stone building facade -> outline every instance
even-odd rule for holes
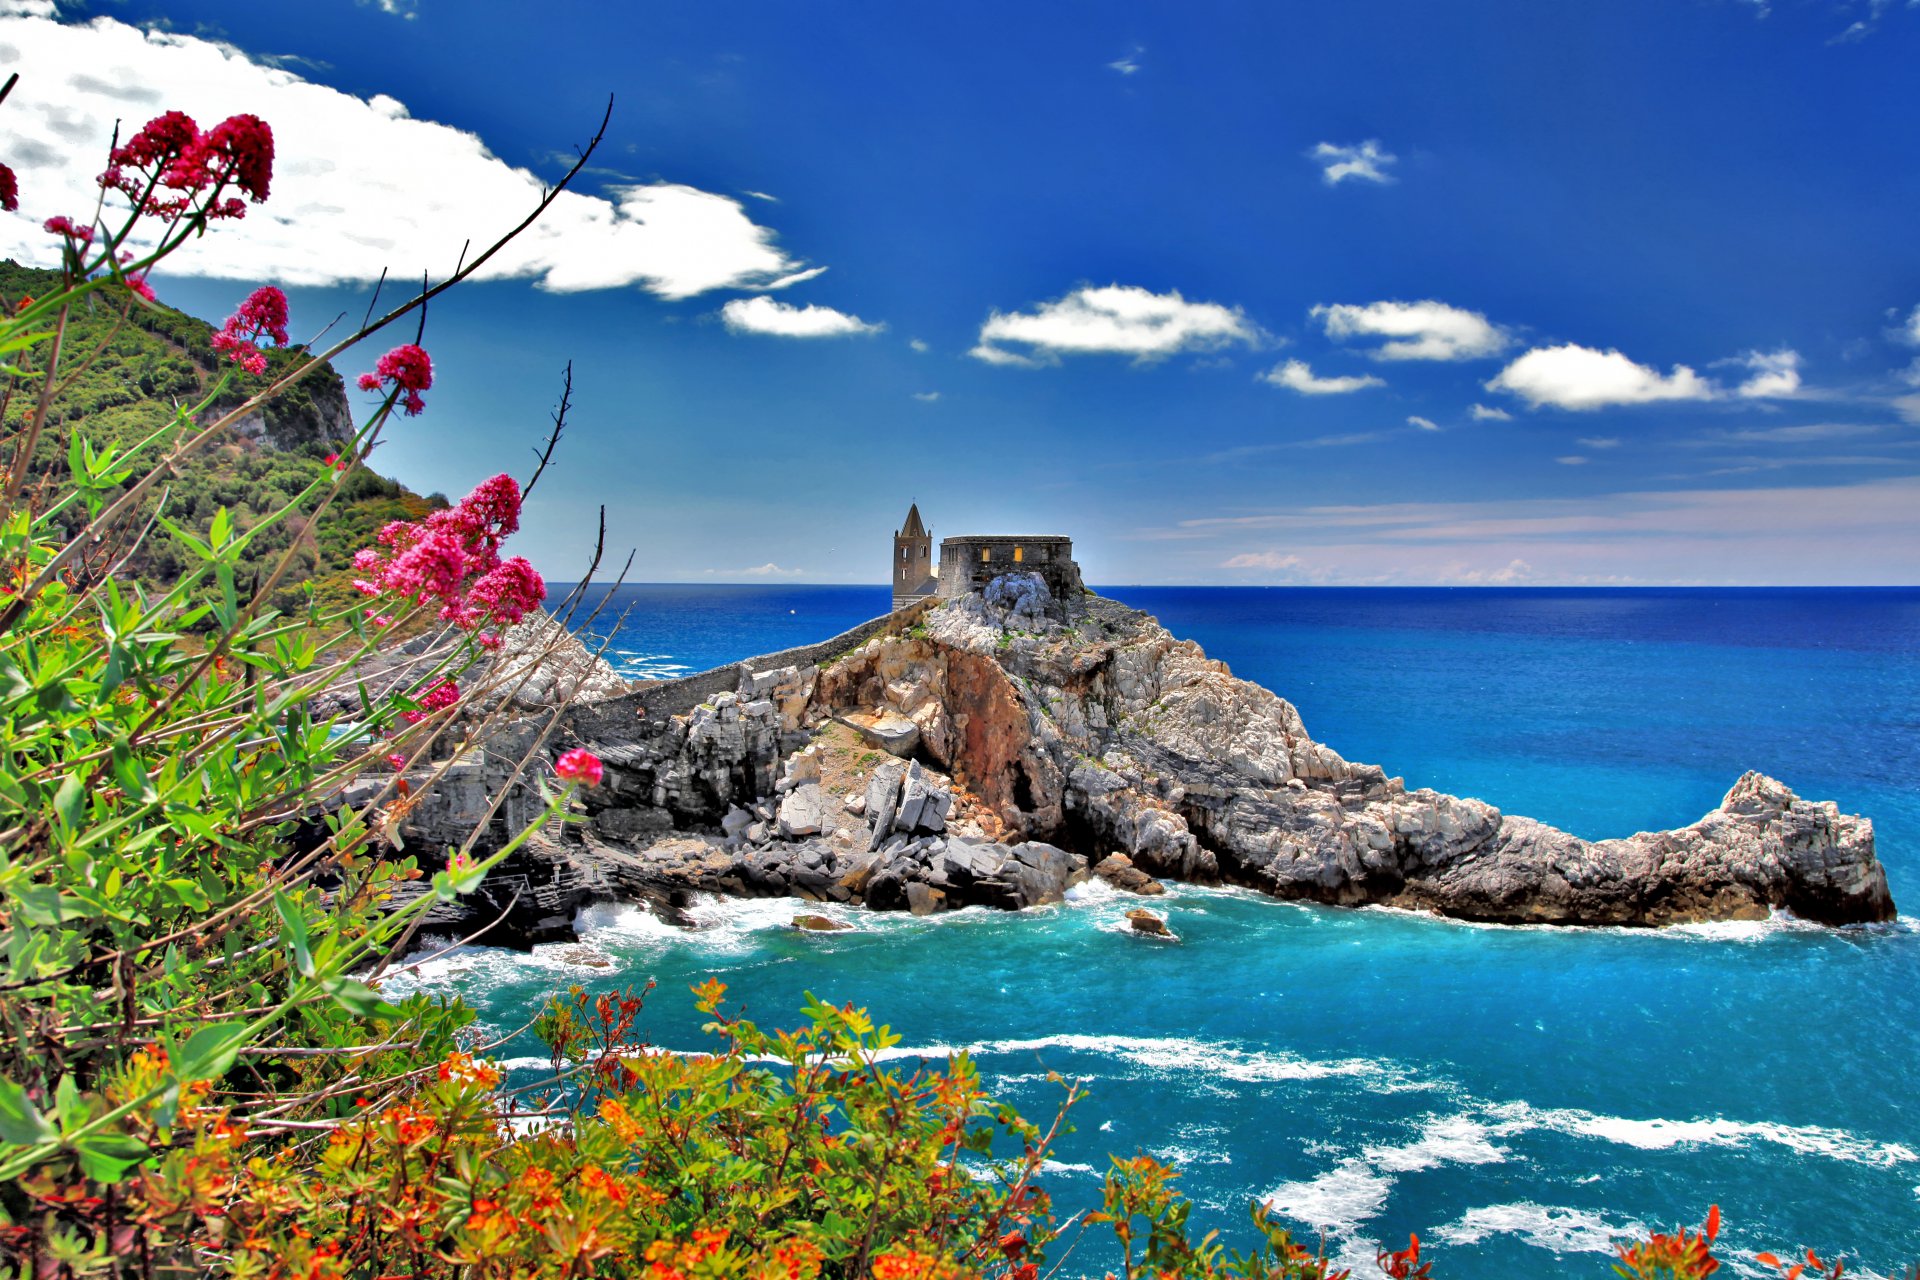
[[[941,546],[938,594],[943,597],[957,597],[981,590],[993,579],[1007,573],[1028,572],[1039,574],[1055,598],[1072,598],[1084,590],[1072,552],[1071,538],[1055,535],[970,535],[943,539]]]
[[[933,558],[933,539],[914,503],[901,528],[895,531],[891,565],[892,607],[895,612],[932,597],[952,598],[983,590],[994,578],[1013,572],[1038,573],[1056,599],[1074,597],[1085,590],[1073,556],[1071,538],[1058,535],[969,535],[942,540],[938,561]]]
[[[892,609],[897,611],[937,593],[936,569],[932,556],[932,541],[929,530],[923,524],[917,505],[912,504],[903,525],[894,536],[891,577],[892,587]]]

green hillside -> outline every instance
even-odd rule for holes
[[[62,370],[69,383],[57,398],[35,455],[32,482],[57,489],[66,476],[69,438],[76,427],[94,444],[132,444],[174,416],[175,405],[194,403],[217,378],[222,360],[209,343],[215,326],[170,308],[135,308],[123,324],[114,306],[96,296],[91,308],[71,316]],[[183,465],[166,498],[166,518],[194,532],[203,532],[217,510],[227,507],[242,530],[285,503],[327,469],[325,461],[353,431],[343,380],[330,366],[312,374],[267,404],[264,412],[211,442]],[[346,481],[334,504],[316,525],[301,518],[267,531],[250,554],[254,564],[268,565],[291,542],[299,542],[300,561],[275,597],[282,608],[295,604],[307,582],[329,602],[342,603],[351,596],[350,558],[389,520],[416,519],[445,502],[422,497],[391,480],[359,467]],[[123,573],[149,586],[169,582],[189,560],[175,534],[157,525]],[[0,302],[8,306],[58,287],[58,273],[0,260]],[[38,377],[21,378],[5,408],[5,433],[9,441],[32,410],[41,387]],[[303,349],[269,352],[270,378],[309,358]],[[75,511],[68,532],[84,521],[84,512]]]

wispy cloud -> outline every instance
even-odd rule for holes
[[[1062,355],[1107,354],[1131,356],[1138,362],[1152,362],[1182,353],[1209,351],[1233,344],[1254,345],[1259,333],[1239,308],[1214,303],[1188,301],[1176,290],[1159,295],[1141,287],[1117,285],[1081,287],[1059,299],[1039,305],[1032,312],[992,313],[980,330],[979,341],[969,354],[988,363],[1034,366],[1056,362]]]
[[[1555,458],[1556,463],[1568,466],[1578,466],[1587,465],[1591,459],[1583,455],[1564,455]]]
[[[941,392],[937,391],[919,392],[911,393],[913,399],[926,403],[932,403],[938,401],[941,397]]]
[[[406,20],[414,20],[418,15],[418,0],[356,0],[363,8],[370,4],[384,14],[400,17]]]
[[[1331,186],[1350,180],[1387,185],[1395,180],[1386,170],[1399,158],[1385,150],[1377,139],[1370,139],[1358,144],[1345,145],[1321,142],[1308,153],[1309,158],[1322,167],[1323,180]]]
[[[1271,572],[1291,570],[1301,568],[1304,562],[1298,555],[1269,550],[1236,554],[1221,562],[1220,568],[1232,570],[1257,570]]]
[[[923,340],[917,337],[909,340],[909,345],[911,349],[917,353],[924,354],[931,350],[930,345]]]
[[[728,301],[719,312],[729,331],[801,339],[870,335],[883,331],[885,324],[863,322],[859,317],[820,305],[795,306],[762,295]]]
[[[1198,515],[1170,525],[1139,529],[1131,537],[1175,546],[1199,581],[1233,555],[1274,549],[1309,562],[1314,581],[1410,584],[1465,580],[1465,573],[1496,574],[1518,558],[1530,566],[1531,581],[1546,583],[1664,582],[1681,583],[1767,583],[1794,582],[1909,583],[1920,579],[1920,474],[1869,482],[1616,491],[1570,497],[1489,499],[1485,501],[1283,506],[1260,510]]]
[[[1141,57],[1146,51],[1143,45],[1135,44],[1128,53],[1121,58],[1107,64],[1108,68],[1117,72],[1124,76],[1132,76],[1141,69]]]
[[[1443,429],[1436,423],[1425,417],[1417,415],[1407,417],[1408,424],[1423,431],[1432,432],[1438,432]]]
[[[31,198],[20,213],[0,216],[0,256],[44,261],[49,242],[39,222],[53,212],[92,207],[104,150],[116,122],[130,115],[120,84],[138,84],[204,122],[245,109],[271,121],[282,160],[274,175],[272,205],[169,259],[173,274],[309,285],[373,281],[385,270],[402,278],[449,270],[463,240],[487,244],[525,215],[541,197],[543,178],[499,159],[476,134],[414,117],[391,96],[358,97],[303,79],[299,74],[213,40],[141,29],[103,16],[81,26],[16,15],[5,19],[5,40],[34,71],[7,103],[10,158]],[[538,222],[483,269],[482,278],[525,278],[555,292],[638,286],[663,298],[683,298],[718,289],[766,288],[791,279],[804,268],[734,199],[677,182],[609,184],[601,195],[565,192]],[[395,157],[405,157],[405,180],[396,178]],[[365,222],[367,209],[380,210],[377,227]]]
[[[1470,407],[1470,416],[1477,421],[1511,421],[1512,415],[1507,410],[1476,403]]]
[[[1590,450],[1607,450],[1619,447],[1623,441],[1618,437],[1579,437],[1575,442]]]
[[[1294,358],[1260,375],[1262,381],[1308,395],[1348,394],[1369,388],[1385,386],[1384,380],[1370,375],[1317,377],[1306,362]]]
[[[739,569],[707,569],[703,571],[704,575],[712,577],[746,578],[799,577],[807,572],[802,568],[785,568],[773,562],[768,562],[760,565]]]
[[[1460,360],[1496,355],[1512,342],[1506,330],[1489,322],[1484,315],[1430,299],[1415,302],[1381,301],[1363,305],[1343,304],[1315,306],[1309,314],[1322,322],[1328,336],[1337,340],[1380,337],[1388,340],[1369,353],[1377,360]]]

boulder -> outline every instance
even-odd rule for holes
[[[946,818],[952,804],[951,792],[933,781],[918,762],[909,763],[903,783],[901,797],[893,822],[895,830],[906,832],[939,832],[945,829]]]
[[[817,914],[802,914],[794,917],[790,926],[795,930],[825,932],[850,930],[851,926]]]
[[[806,782],[793,789],[782,799],[778,813],[779,831],[785,837],[814,834],[824,831],[831,820],[828,799],[822,787],[816,782]]]
[[[1121,890],[1143,895],[1159,895],[1165,892],[1164,885],[1135,866],[1132,860],[1122,853],[1112,853],[1091,868],[1093,875]]]
[[[865,807],[873,822],[870,850],[878,850],[891,833],[899,801],[901,783],[907,768],[896,763],[888,762],[877,767],[869,780],[865,795]]]
[[[1142,908],[1128,910],[1126,917],[1133,933],[1146,936],[1171,940],[1175,940],[1175,935],[1170,931],[1162,918]]]
[[[916,880],[908,882],[905,887],[908,908],[913,915],[920,916],[931,914],[939,910],[945,905],[946,895],[943,891]]]
[[[842,723],[853,729],[861,738],[883,751],[898,758],[910,758],[921,744],[920,726],[913,720],[889,710],[878,713],[852,712],[835,717]]]

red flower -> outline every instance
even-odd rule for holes
[[[228,175],[237,187],[257,203],[268,199],[274,156],[274,141],[269,125],[254,114],[240,114],[228,118],[199,140],[197,148],[206,158],[209,165]],[[235,210],[228,216],[239,216]]]
[[[183,112],[170,111],[151,120],[125,144],[111,152],[110,161],[114,166],[127,165],[145,168],[161,162],[171,163],[197,141],[199,132],[194,120]]]
[[[263,286],[252,293],[210,341],[215,350],[225,352],[232,361],[256,376],[266,373],[267,359],[255,343],[263,337],[278,346],[288,343],[288,305],[284,293],[275,286]]]
[[[18,210],[18,189],[16,173],[8,166],[0,163],[0,209],[10,212]]]
[[[83,245],[92,242],[95,230],[90,226],[76,223],[65,215],[57,215],[46,220],[42,227],[49,233],[59,235]]]
[[[403,411],[410,416],[415,416],[425,408],[420,394],[432,386],[432,372],[430,356],[416,344],[402,344],[379,358],[374,372],[360,375],[357,383],[362,390],[377,392],[390,385],[406,393],[402,401]]]
[[[555,765],[555,773],[562,780],[581,783],[588,786],[599,786],[604,774],[604,768],[601,761],[592,753],[582,748],[575,748],[561,755]]]

